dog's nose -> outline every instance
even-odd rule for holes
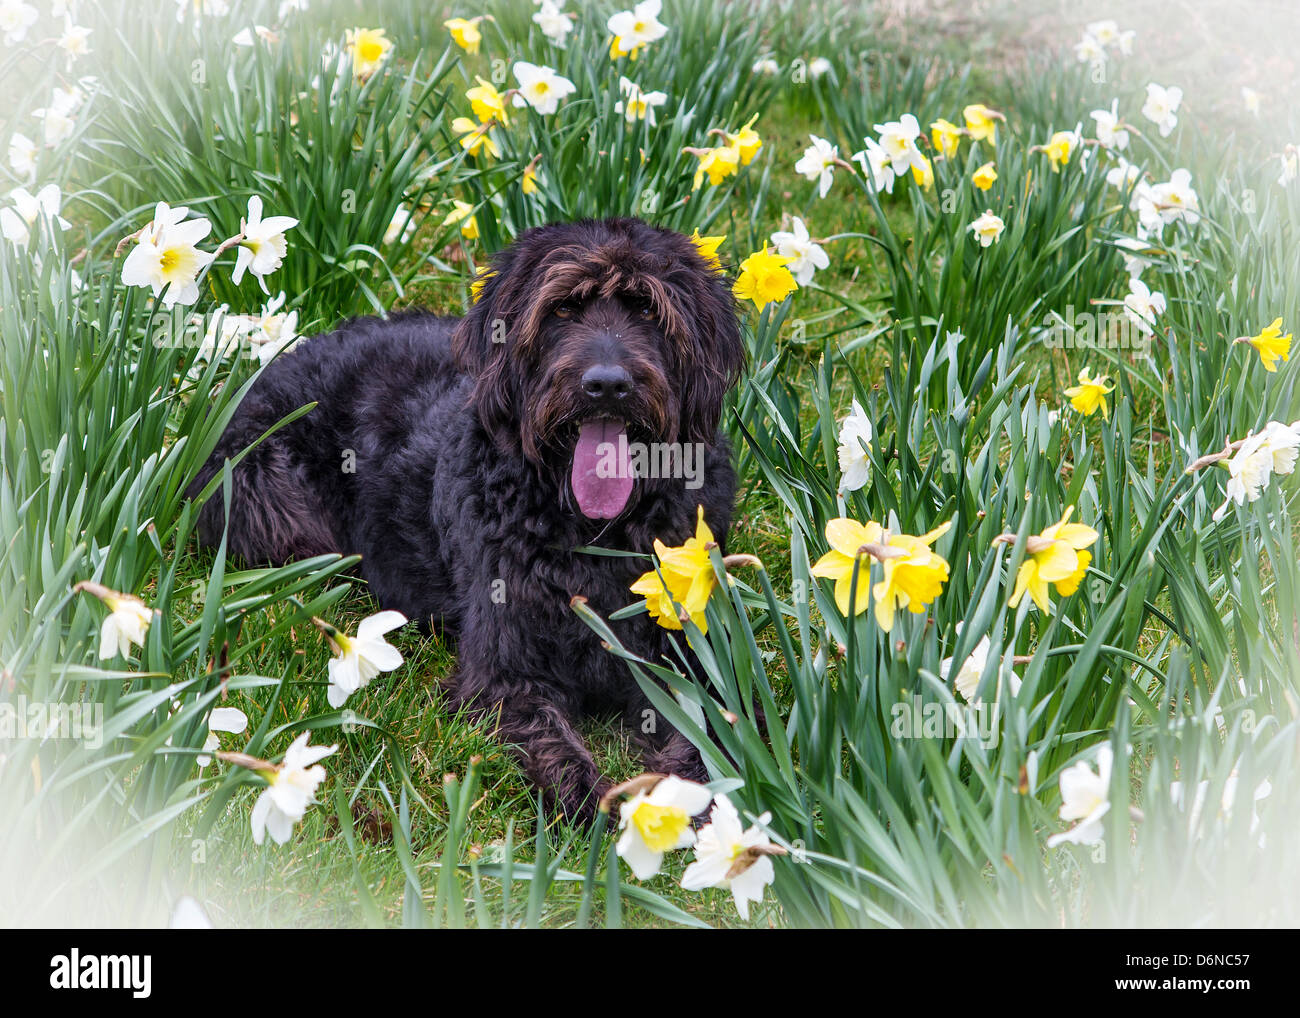
[[[632,390],[632,379],[627,370],[621,366],[612,364],[597,364],[587,369],[581,380],[581,387],[587,396],[595,400],[611,400],[624,399]]]

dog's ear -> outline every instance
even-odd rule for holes
[[[736,383],[745,365],[746,352],[739,329],[736,302],[725,276],[696,257],[699,267],[692,267],[690,281],[681,288],[685,341],[682,345],[682,440],[712,444],[716,437],[726,395]]]
[[[470,400],[484,428],[498,445],[508,449],[518,444],[517,421],[517,380],[512,377],[508,348],[510,340],[509,330],[520,309],[514,306],[519,298],[514,270],[515,252],[509,248],[494,257],[490,268],[480,274],[481,287],[473,304],[456,329],[451,340],[453,357],[458,368],[476,379]]]

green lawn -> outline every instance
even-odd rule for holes
[[[1269,372],[1243,338],[1300,313],[1300,182],[1280,182],[1287,145],[1299,142],[1295,16],[1262,3],[1241,14],[1215,2],[1171,26],[1156,3],[1125,12],[1133,52],[1107,41],[1104,72],[1074,57],[1088,22],[1069,6],[998,2],[977,18],[959,3],[857,5],[670,0],[659,16],[668,31],[631,61],[609,59],[611,3],[582,4],[563,48],[545,39],[526,0],[493,0],[477,9],[386,0],[366,10],[336,0],[281,14],[269,0],[235,0],[229,13],[125,18],[107,1],[84,5],[92,52],[70,64],[49,45],[0,48],[0,88],[19,99],[0,113],[0,138],[37,138],[33,166],[11,156],[6,190],[58,183],[67,231],[40,222],[0,262],[0,653],[8,701],[102,705],[108,734],[102,747],[58,739],[0,741],[0,805],[14,821],[0,836],[0,915],[9,923],[159,921],[187,894],[220,926],[705,924],[710,926],[1295,924],[1300,897],[1277,879],[1300,862],[1295,810],[1300,592],[1294,481],[1279,459],[1255,499],[1214,519],[1228,473],[1183,468],[1266,425],[1300,417],[1294,359]],[[720,787],[788,853],[745,923],[726,889],[682,890],[689,851],[668,854],[662,875],[639,883],[612,851],[612,838],[539,814],[535,793],[489,724],[452,713],[438,684],[454,667],[454,647],[411,626],[392,636],[405,661],[332,709],[325,696],[329,649],[312,614],[349,633],[379,608],[335,559],[250,571],[198,548],[183,490],[259,362],[200,349],[188,315],[257,314],[268,298],[223,252],[179,313],[123,276],[132,236],[162,200],[212,220],[204,251],[237,234],[251,194],[299,221],[268,284],[306,336],[350,316],[412,306],[459,314],[476,267],[525,228],[558,218],[633,213],[689,234],[720,235],[726,272],[800,216],[831,262],[785,301],[741,310],[751,363],[727,413],[742,483],[728,551],[761,559],[714,593],[691,673],[641,662],[629,677],[666,677],[724,733],[706,758]],[[1100,146],[1091,113],[1114,100],[1133,135],[1124,155],[1153,186],[1188,168],[1199,213],[1149,226],[1143,281],[1166,300],[1144,345],[1090,350],[1053,342],[1068,312],[1122,312],[1130,278],[1115,239],[1136,234],[1142,214],[1107,177],[1122,154]],[[825,524],[840,516],[917,536],[952,523],[934,546],[947,564],[941,592],[885,630],[872,610],[847,619],[813,565],[830,549]],[[226,759],[195,768],[212,706],[240,707],[251,724],[220,747],[277,762],[299,732],[338,748],[312,804],[286,844],[254,845],[249,816],[266,780]],[[927,188],[905,175],[880,194],[854,166],[838,166],[826,197],[794,167],[816,134],[848,160],[881,123],[916,114],[935,181]],[[476,77],[497,84],[518,59],[553,67],[576,87],[554,114],[516,108],[492,131],[502,157],[469,156],[457,143]],[[1028,542],[1067,510],[1096,530],[1078,592],[1056,591],[1052,612],[1008,605]],[[97,656],[104,606],[73,586],[84,579],[136,596],[157,613],[129,656]],[[1116,758],[1096,839],[1048,845],[1082,817],[1061,814],[1071,768],[1098,768],[1102,752]],[[693,189],[694,155],[755,116],[763,147],[738,173]],[[842,490],[837,429],[856,398],[873,424],[870,484]],[[900,737],[895,708],[917,699],[977,725],[991,717],[996,740],[947,731]],[[940,160],[928,127],[976,102],[1003,113],[995,141],[964,136]],[[640,770],[625,731],[597,720],[588,731],[604,774],[626,780]],[[668,95],[655,127],[614,112],[622,75]],[[364,79],[353,76],[346,30],[384,27],[393,49]],[[943,673],[985,634],[993,641],[976,704]],[[1113,382],[1107,414],[1081,414],[1064,393],[1085,367]],[[1167,137],[1141,111],[1149,82],[1181,86],[1185,97]],[[480,53],[455,45],[442,21],[482,14]],[[988,208],[1006,224],[996,244],[980,248],[968,225]],[[1079,124],[1067,161],[1054,169],[1044,147]],[[398,207],[414,210],[410,236],[383,239]],[[475,237],[446,219],[457,200],[474,208]],[[525,195],[520,176],[540,156],[540,191]],[[253,23],[273,31],[249,47],[230,40]],[[999,179],[981,192],[970,175],[991,160]],[[85,75],[80,103],[49,96]],[[690,724],[672,697],[655,705],[669,720]],[[1261,93],[1259,116],[1246,111],[1242,87]],[[60,108],[70,133],[45,144]]]

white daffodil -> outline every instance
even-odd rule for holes
[[[774,76],[780,72],[780,65],[776,60],[770,57],[765,57],[755,61],[751,68],[752,73],[767,76]]]
[[[667,102],[667,94],[661,91],[645,92],[640,86],[624,76],[619,80],[619,88],[624,98],[614,106],[615,113],[623,114],[628,123],[634,123],[638,120],[645,120],[652,128],[656,123],[655,108],[662,106]]]
[[[524,61],[517,61],[512,69],[519,86],[511,102],[516,107],[531,106],[538,114],[547,115],[555,113],[561,100],[576,90],[574,83],[547,66],[540,66]]]
[[[1178,168],[1173,171],[1169,180],[1143,189],[1138,196],[1137,206],[1140,219],[1146,228],[1157,232],[1166,224],[1180,220],[1194,226],[1200,218],[1198,194],[1191,185],[1191,174],[1186,168]]]
[[[787,259],[786,267],[801,287],[811,283],[817,270],[828,268],[830,259],[823,248],[812,240],[805,224],[799,217],[792,217],[792,231],[776,231],[770,235],[771,244],[776,248],[777,254]]]
[[[267,363],[281,352],[292,349],[300,340],[296,330],[298,315],[296,310],[287,313],[279,311],[285,302],[285,295],[283,291],[267,302],[258,316],[252,316],[248,336],[254,352],[261,363]]]
[[[940,666],[940,675],[945,681],[952,680],[954,689],[968,702],[973,705],[979,702],[977,694],[980,682],[986,666],[991,643],[989,636],[984,635],[954,673],[953,669],[954,657],[944,658]],[[963,630],[960,622],[957,627],[958,635]]]
[[[1142,253],[1150,251],[1152,246],[1148,240],[1143,237],[1121,237],[1113,241],[1114,246],[1120,249],[1123,253],[1126,273],[1132,278],[1139,276],[1146,268],[1152,264],[1152,260]]]
[[[269,783],[258,798],[251,815],[252,836],[255,844],[261,845],[268,831],[276,844],[283,844],[291,837],[294,824],[301,821],[309,805],[314,802],[315,792],[326,776],[325,769],[317,762],[336,752],[338,746],[314,747],[307,745],[309,733],[304,732],[296,738],[285,754],[283,762],[272,772],[265,774]]]
[[[1130,139],[1129,131],[1123,126],[1118,114],[1118,98],[1113,100],[1110,110],[1099,109],[1092,111],[1090,116],[1096,123],[1096,139],[1105,149],[1123,150],[1128,147]]]
[[[1101,42],[1094,36],[1086,33],[1079,42],[1075,44],[1074,49],[1077,60],[1095,67],[1104,64],[1107,60],[1107,53]]]
[[[1142,176],[1142,169],[1122,157],[1118,157],[1115,164],[1106,174],[1106,180],[1109,185],[1120,190],[1125,190],[1132,187]]]
[[[1166,300],[1162,293],[1153,291],[1139,278],[1131,277],[1129,281],[1130,293],[1126,295],[1123,302],[1126,315],[1138,330],[1145,335],[1152,335],[1155,329],[1157,316],[1163,314],[1166,309]]]
[[[352,693],[367,685],[375,675],[399,668],[403,662],[402,653],[383,639],[384,635],[405,625],[408,620],[399,612],[389,610],[380,612],[361,621],[355,637],[349,637],[325,623],[318,622],[337,654],[328,663],[329,686],[326,697],[332,707],[340,707]]]
[[[808,72],[811,78],[816,79],[821,77],[833,70],[831,62],[828,58],[818,56],[812,59],[808,66]]]
[[[36,8],[20,0],[0,0],[0,33],[3,33],[4,46],[12,46],[24,40],[28,29],[38,21],[39,13]]]
[[[136,596],[119,592],[92,581],[83,581],[75,587],[75,591],[85,591],[94,595],[108,608],[110,613],[102,622],[98,655],[102,661],[119,655],[127,657],[132,646],[142,646],[152,619],[152,610]]]
[[[383,240],[384,245],[403,244],[409,241],[416,231],[416,226],[413,209],[399,205],[384,233]]]
[[[854,398],[851,411],[840,424],[837,453],[841,474],[840,489],[846,491],[860,490],[870,482],[872,466],[867,450],[871,448],[873,433],[871,421],[859,403]]]
[[[1110,809],[1109,792],[1113,755],[1110,744],[1102,744],[1097,751],[1098,772],[1094,773],[1088,764],[1082,760],[1060,774],[1060,791],[1063,799],[1059,814],[1062,820],[1079,820],[1076,826],[1067,831],[1054,835],[1047,840],[1048,848],[1065,842],[1089,845],[1098,843],[1104,835],[1102,820]]]
[[[710,822],[700,830],[694,846],[695,860],[684,871],[681,883],[683,890],[694,891],[712,887],[730,888],[738,913],[743,921],[749,919],[749,903],[761,901],[766,887],[774,881],[775,875],[771,855],[783,853],[760,827],[770,822],[771,814],[766,812],[758,818],[758,823],[745,830],[735,807],[725,794],[717,794],[710,815]]]
[[[1124,55],[1131,55],[1133,51],[1133,45],[1136,35],[1136,30],[1125,30],[1120,33],[1117,41],[1120,52]]]
[[[84,96],[80,88],[74,86],[67,89],[56,87],[52,90],[52,97],[48,106],[33,111],[32,116],[42,121],[42,142],[48,148],[56,147],[71,136],[76,127],[74,116],[84,100]]]
[[[853,154],[851,158],[859,164],[864,176],[871,180],[873,189],[877,192],[892,193],[892,188],[897,175],[893,168],[891,156],[873,139],[865,138],[863,150]]]
[[[249,271],[256,277],[263,292],[270,295],[264,278],[279,268],[287,251],[285,232],[298,224],[298,219],[286,216],[274,216],[262,219],[263,204],[260,196],[254,195],[249,198],[247,208],[248,214],[242,228],[242,238],[239,242],[236,264],[231,279],[237,285],[242,281],[245,271]]]
[[[983,249],[1000,240],[1005,227],[1004,220],[987,210],[968,225],[968,229],[972,231]]]
[[[89,27],[74,25],[70,16],[65,15],[63,32],[57,41],[58,47],[63,50],[70,66],[76,59],[91,53],[88,41],[91,31]]]
[[[98,656],[103,661],[119,655],[128,656],[132,645],[142,646],[152,617],[152,612],[144,603],[128,595],[119,595],[104,599],[111,612],[103,621]]]
[[[221,747],[218,732],[238,734],[246,730],[248,723],[247,715],[238,708],[219,707],[212,710],[207,719],[208,734],[205,740],[202,754],[195,757],[200,771],[210,765],[212,761],[211,754]]]
[[[202,325],[206,323],[203,336],[196,349],[188,373],[188,377],[198,379],[202,374],[204,365],[219,357],[223,359],[235,349],[251,328],[251,316],[229,314],[229,304],[224,303],[206,316],[194,316],[191,322]]]
[[[572,20],[560,9],[561,5],[557,5],[550,0],[542,0],[540,10],[532,16],[533,22],[538,25],[543,34],[554,44],[561,47],[565,46],[566,38],[573,26]]]
[[[607,20],[607,29],[614,36],[610,51],[611,58],[626,56],[636,59],[641,49],[667,34],[668,28],[657,19],[663,7],[660,0],[645,0],[632,10],[615,13]]]
[[[620,835],[615,848],[639,880],[647,880],[659,872],[665,852],[690,846],[695,843],[695,833],[691,826],[691,818],[707,809],[713,797],[705,786],[669,774],[648,792],[642,791],[620,805]]]
[[[1300,146],[1289,144],[1279,156],[1282,166],[1282,171],[1278,179],[1279,186],[1286,187],[1300,175]],[[13,160],[13,150],[11,146],[11,164]]]
[[[913,168],[924,169],[926,161],[917,144],[917,140],[921,135],[921,128],[915,116],[909,113],[902,116],[899,120],[873,125],[879,136],[879,143],[889,158],[893,171],[898,175],[903,175]]]
[[[1147,85],[1147,98],[1141,111],[1146,118],[1157,126],[1162,137],[1167,137],[1173,130],[1177,123],[1176,113],[1182,100],[1182,91],[1178,86],[1162,87],[1154,82]]]
[[[1300,449],[1300,420],[1290,426],[1271,420],[1259,433],[1250,433],[1226,463],[1230,478],[1225,487],[1226,499],[1213,515],[1214,520],[1221,520],[1232,502],[1239,506],[1255,501],[1261,497],[1264,488],[1273,473],[1284,475],[1294,472]]]
[[[1263,446],[1267,448],[1272,458],[1272,473],[1279,476],[1289,475],[1294,472],[1300,452],[1300,420],[1289,426],[1278,421],[1269,421],[1263,430],[1264,441]]]
[[[825,139],[810,134],[811,145],[805,151],[793,169],[808,180],[817,182],[819,197],[825,198],[833,183],[834,171],[838,161],[838,148]]]
[[[190,305],[198,299],[197,276],[216,256],[198,250],[196,244],[209,234],[212,224],[205,218],[184,221],[190,210],[186,207],[171,208],[164,202],[159,202],[152,221],[142,231],[122,267],[122,282],[127,285],[151,288],[155,297],[162,295],[163,305],[170,306],[175,304]]]
[[[212,923],[200,905],[193,897],[185,896],[177,901],[168,923],[168,929],[213,929]]]
[[[16,188],[9,194],[15,205],[0,209],[0,230],[5,238],[20,248],[29,245],[32,230],[42,218],[64,230],[71,225],[59,215],[61,196],[59,186],[51,184],[43,187],[34,195],[25,188]]]
[[[1117,43],[1120,38],[1120,32],[1117,23],[1109,18],[1089,23],[1085,28],[1086,34],[1094,38],[1100,45],[1108,47]]]
[[[1260,116],[1261,102],[1262,97],[1259,92],[1248,87],[1242,86],[1241,93],[1243,103],[1247,112],[1256,117]]]
[[[255,40],[260,40],[269,45],[278,42],[280,38],[279,34],[273,30],[263,25],[255,25],[244,28],[232,37],[232,44],[243,47],[250,47],[254,45]]]
[[[37,145],[33,140],[21,133],[15,133],[10,139],[8,150],[8,161],[11,168],[19,178],[29,179],[36,174],[36,163]]]
[[[940,676],[945,680],[951,679],[954,688],[971,706],[977,706],[982,702],[977,692],[988,660],[991,643],[989,636],[985,634],[978,642],[967,657],[954,672],[953,665],[955,659],[951,657],[943,659],[940,666]],[[1023,680],[1013,672],[1008,675],[1008,689],[1013,696],[1019,692]],[[962,633],[963,623],[958,622],[956,628],[958,634]],[[997,691],[1000,695],[1000,686]]]

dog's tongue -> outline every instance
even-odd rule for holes
[[[623,422],[607,418],[588,421],[581,426],[574,452],[571,479],[573,493],[583,514],[590,519],[612,519],[619,515],[628,501],[634,483]]]

